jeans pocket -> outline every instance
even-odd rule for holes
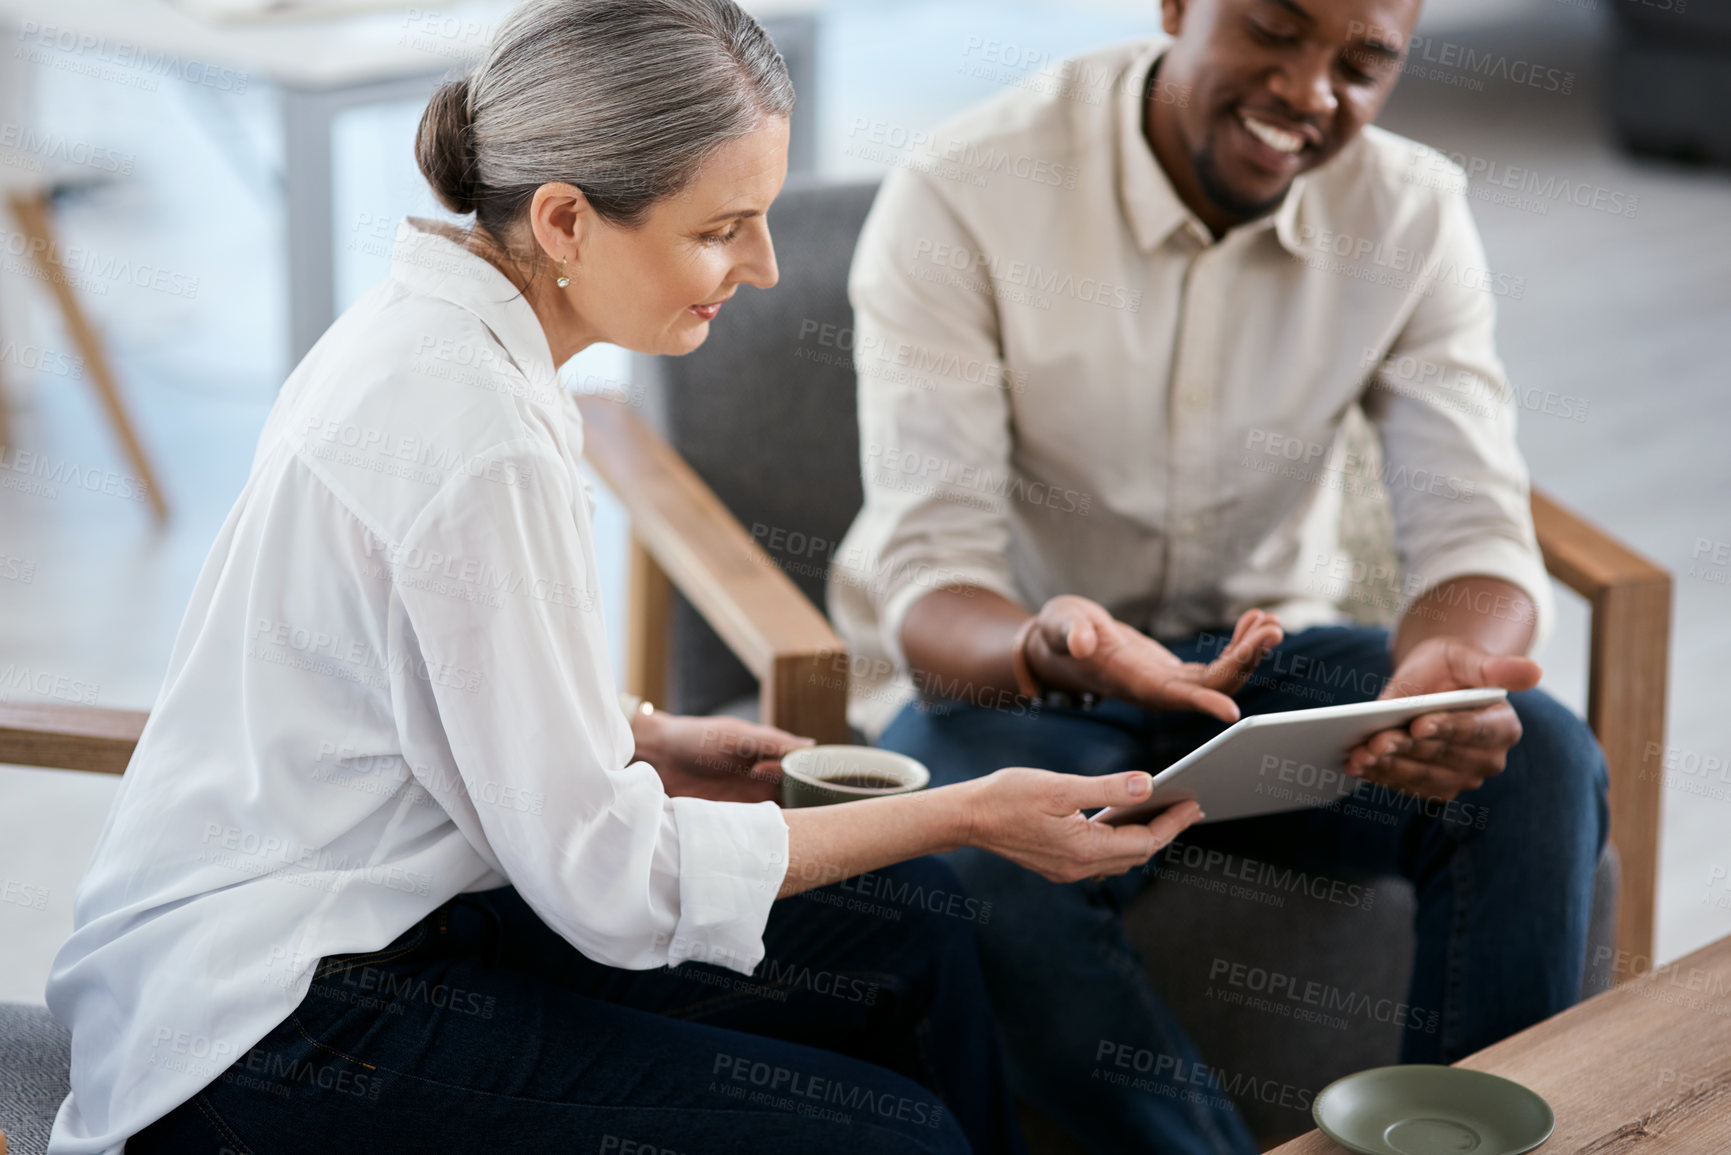
[[[254,1151],[240,1136],[210,1100],[210,1092],[215,1087],[199,1093],[127,1140],[125,1146],[128,1155],[254,1155]]]
[[[443,914],[442,907],[423,919],[390,943],[376,951],[342,955],[325,956],[314,971],[314,982],[320,981],[354,968],[401,960],[410,954],[427,940],[430,926]]]
[[[418,951],[425,950],[436,937],[431,929],[441,912],[437,910],[382,949],[355,954],[326,956],[315,969],[314,977],[296,1013],[319,1038],[332,1033],[344,1037],[364,1032],[367,1024],[382,1014],[392,1013],[389,976],[405,962],[414,962]]]

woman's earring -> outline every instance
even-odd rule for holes
[[[560,274],[556,280],[557,286],[562,289],[568,287],[570,283],[570,279],[566,271],[566,261],[561,259],[560,266]]]

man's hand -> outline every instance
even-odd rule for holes
[[[1283,630],[1274,614],[1251,609],[1240,618],[1230,641],[1211,663],[1182,662],[1166,648],[1129,625],[1114,619],[1102,605],[1080,596],[1060,595],[1044,603],[1028,641],[1026,654],[1031,672],[1042,685],[1121,699],[1149,710],[1196,710],[1231,724],[1241,715],[1231,695],[1241,688],[1268,650],[1282,640]]]
[[[657,713],[635,716],[631,725],[636,742],[635,760],[646,761],[658,771],[668,795],[706,798],[719,801],[756,802],[777,800],[782,776],[778,760],[791,749],[812,744],[812,739],[730,717],[696,717]]]
[[[1521,737],[1522,729],[1513,707],[1506,701],[1476,710],[1439,712],[1421,716],[1404,729],[1381,731],[1348,753],[1347,773],[1420,797],[1450,800],[1504,770],[1507,753]],[[1385,699],[1473,688],[1499,686],[1514,692],[1536,687],[1542,673],[1538,664],[1528,658],[1492,654],[1458,638],[1430,637],[1412,647],[1379,697]]]

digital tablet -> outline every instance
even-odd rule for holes
[[[1352,794],[1362,781],[1344,773],[1347,752],[1381,730],[1401,728],[1428,713],[1480,708],[1507,698],[1503,688],[1485,688],[1248,716],[1156,775],[1150,798],[1130,806],[1104,808],[1091,818],[1114,825],[1148,820],[1177,803],[1195,798],[1211,823],[1330,804]]]

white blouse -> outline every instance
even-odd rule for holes
[[[390,277],[340,317],[289,378],[264,428],[249,479],[210,552],[177,639],[164,684],[75,901],[75,932],[58,954],[46,993],[53,1014],[72,1029],[71,1090],[53,1125],[51,1153],[119,1152],[125,1139],[192,1097],[294,1010],[321,956],[379,949],[457,893],[513,885],[543,920],[587,957],[612,966],[644,970],[698,957],[749,972],[763,956],[762,931],[787,865],[787,830],[777,807],[667,797],[653,767],[631,760],[634,746],[606,655],[587,488],[578,471],[583,431],[532,309],[501,273],[428,221],[400,225]]]

